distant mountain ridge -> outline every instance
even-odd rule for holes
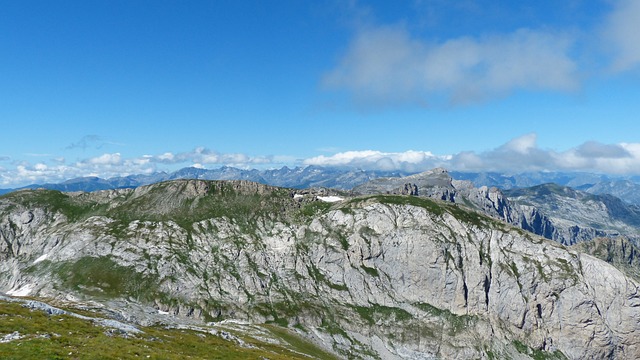
[[[254,169],[242,169],[226,166],[216,169],[204,169],[192,167],[184,168],[171,173],[161,172],[150,174],[141,174],[103,179],[96,177],[84,177],[72,179],[59,183],[33,184],[18,188],[6,189],[0,189],[0,195],[16,190],[40,188],[70,192],[75,191],[86,191],[84,192],[125,188],[133,188],[169,180],[184,179],[213,180],[248,180],[268,185],[302,189],[313,187],[322,187],[346,190],[375,178],[384,177],[397,177],[409,175],[410,173],[398,171],[357,170],[351,170],[313,166],[289,168],[285,166],[279,169],[258,170]]]
[[[96,177],[83,177],[72,179],[59,183],[33,184],[18,188],[0,189],[0,195],[17,190],[42,188],[63,191],[91,191],[138,187],[169,180],[184,179],[217,180],[248,180],[269,185],[301,189],[313,187],[321,187],[348,190],[374,179],[384,177],[402,177],[416,174],[410,172],[351,169],[313,166],[261,170],[255,169],[242,169],[226,166],[216,169],[207,169],[188,167],[170,173],[160,172],[149,174],[140,174],[104,179]],[[619,198],[629,204],[640,205],[640,176],[622,178],[599,174],[576,172],[533,172],[514,174],[504,174],[493,172],[470,172],[450,171],[448,175],[457,180],[468,180],[476,187],[495,187],[505,190],[524,188],[550,183],[569,187],[589,193],[598,195],[609,194]]]
[[[510,175],[491,172],[464,172],[452,171],[450,173],[453,178],[461,180],[469,180],[477,187],[483,186],[496,187],[505,190],[530,187],[550,183],[569,187],[589,193],[598,195],[609,194],[617,197],[630,204],[640,205],[640,176],[622,177],[615,177],[602,174],[587,173],[581,172],[570,173],[562,172],[534,172],[515,174]]]
[[[507,190],[484,186],[477,187],[469,180],[456,180],[444,169],[434,169],[423,173],[400,178],[379,178],[353,188],[353,193],[360,195],[384,194],[407,195],[432,198],[468,206],[478,211],[549,239],[568,245],[591,240],[598,237],[616,237],[622,235],[626,236],[637,244],[640,240],[640,207],[626,203],[612,195],[598,195],[555,184],[544,184],[531,187]]]

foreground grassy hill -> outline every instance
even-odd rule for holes
[[[287,330],[267,325],[257,326],[209,325],[173,327],[169,326],[156,326],[138,327],[139,331],[133,332],[102,326],[89,319],[71,316],[79,311],[72,308],[71,313],[59,314],[50,314],[38,309],[32,309],[19,302],[0,300],[0,359],[157,359],[274,359],[336,359],[335,357],[297,335]],[[85,310],[80,312],[93,319],[96,314]]]

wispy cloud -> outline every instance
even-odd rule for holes
[[[51,157],[54,155],[47,153],[26,153],[23,155],[30,157]]]
[[[100,136],[96,135],[88,135],[84,136],[79,140],[78,141],[68,145],[65,149],[69,150],[74,149],[78,149],[85,150],[90,147],[97,147],[102,142],[102,138]]]
[[[191,151],[174,154],[175,153],[168,152],[158,155],[147,155],[142,157],[152,163],[171,164],[177,164],[190,162],[196,164],[221,165],[231,165],[240,166],[265,164],[274,163],[273,156],[250,156],[246,154],[238,153],[221,153],[202,147],[198,147]]]
[[[521,29],[512,33],[477,37],[462,37],[440,42],[432,42],[411,36],[403,27],[395,26],[364,28],[358,32],[338,65],[324,76],[323,83],[328,89],[347,90],[356,101],[367,104],[417,103],[427,105],[443,100],[449,103],[468,103],[505,95],[515,90],[541,90],[570,91],[579,87],[577,65],[569,54],[575,39],[567,33],[528,29]]]
[[[98,135],[86,135],[77,141],[65,147],[66,150],[80,149],[84,151],[88,149],[101,149],[109,145],[117,145],[122,146],[123,144],[111,141],[109,141],[102,137]]]

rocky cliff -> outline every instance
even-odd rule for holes
[[[637,281],[640,281],[640,248],[629,240],[623,237],[616,238],[598,238],[591,241],[575,244],[572,248],[578,251],[592,255],[613,265]]]
[[[630,205],[611,195],[596,195],[553,184],[547,184],[526,188],[503,191],[495,187],[482,186],[477,188],[469,181],[452,179],[445,169],[435,169],[423,173],[401,178],[379,178],[354,188],[353,192],[357,194],[403,194],[433,198],[465,205],[543,237],[568,245],[601,237],[615,237],[624,235],[636,242],[640,241],[640,208]]]
[[[127,190],[66,194],[48,190],[15,192],[0,198],[0,290],[6,294],[98,302],[113,309],[121,320],[146,325],[162,320],[134,308],[147,306],[174,318],[213,321],[240,319],[257,323],[267,322],[294,329],[343,358],[389,359],[472,358],[636,358],[640,356],[640,296],[637,282],[606,262],[529,233],[450,201],[390,194],[361,196],[325,203],[318,194],[271,187],[245,181],[220,182],[181,180]]]

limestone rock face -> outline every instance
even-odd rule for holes
[[[640,358],[640,295],[637,282],[606,262],[447,201],[396,195],[363,196],[332,204],[299,201],[289,190],[235,182],[179,181],[132,190],[70,195],[47,192],[22,193],[0,199],[0,292],[16,296],[32,296],[100,302],[120,313],[122,319],[142,324],[158,320],[130,309],[143,305],[182,318],[210,321],[232,318],[296,327],[343,358],[424,359],[530,358],[541,355],[573,358]],[[478,199],[489,199],[493,209],[507,215],[498,192],[485,188],[477,192]]]
[[[609,195],[595,195],[552,184],[547,184],[521,189],[514,189],[504,192],[495,187],[482,186],[477,188],[468,180],[453,180],[445,169],[435,169],[423,173],[401,178],[378,178],[353,189],[355,194],[408,194],[444,200],[473,207],[488,215],[499,219],[546,238],[568,245],[591,240],[598,237],[615,237],[623,235],[640,244],[640,208],[625,203],[621,200]]]

